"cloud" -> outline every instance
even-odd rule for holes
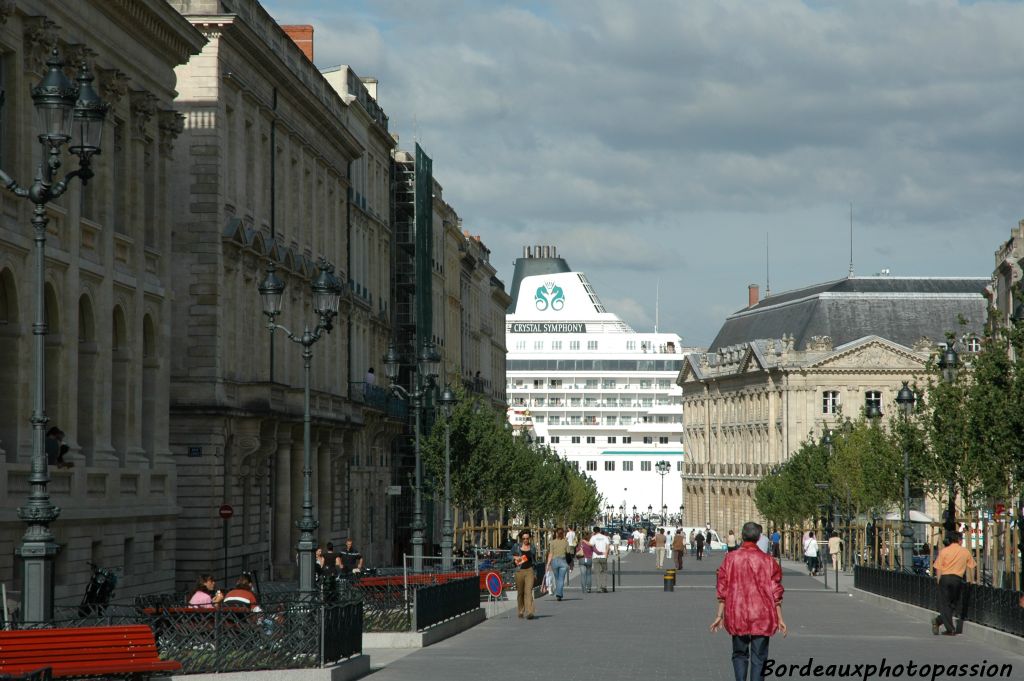
[[[1018,113],[1024,108],[1024,5],[1016,3],[895,0],[848,1],[744,0],[541,2],[329,2],[325,0],[275,0],[265,3],[278,20],[315,23],[317,65],[349,64],[361,75],[380,78],[380,99],[405,147],[416,137],[434,159],[434,170],[467,229],[482,235],[507,281],[512,260],[526,243],[554,243],[576,268],[585,269],[606,301],[621,301],[636,326],[651,325],[653,304],[639,304],[633,288],[653,291],[657,282],[679,294],[662,304],[662,326],[703,344],[713,339],[725,311],[744,305],[746,283],[764,280],[764,235],[771,232],[774,291],[844,276],[848,261],[848,202],[854,203],[856,271],[930,275],[991,273],[993,251],[1022,213],[1024,130]]]

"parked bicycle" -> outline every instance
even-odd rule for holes
[[[103,615],[113,596],[118,579],[118,568],[103,568],[89,561],[89,565],[93,571],[78,611],[79,617],[99,616]]]

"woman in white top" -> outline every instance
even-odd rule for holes
[[[803,550],[803,555],[808,568],[809,575],[813,576],[817,574],[818,556],[818,545],[813,531],[809,531],[804,541]]]

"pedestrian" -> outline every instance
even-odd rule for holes
[[[950,541],[949,545],[942,549],[933,565],[938,585],[938,616],[932,620],[932,634],[938,636],[940,624],[944,625],[943,635],[951,636],[956,635],[957,629],[954,625],[954,614],[959,612],[966,572],[976,568],[976,563],[969,550],[962,546],[962,535],[958,532],[952,532],[949,537]]]
[[[679,528],[672,540],[671,548],[676,570],[680,572],[683,568],[683,559],[685,551],[685,534],[681,528]]]
[[[614,549],[614,554],[619,554],[621,550],[621,542],[622,540],[620,531],[614,531],[612,534],[612,541]]]
[[[568,527],[566,533],[566,540],[568,547],[566,555],[566,560],[570,574],[574,567],[574,561],[578,543],[578,538],[576,532],[572,527]]]
[[[807,566],[809,576],[816,576],[818,569],[818,545],[813,531],[809,531],[803,543],[803,554],[805,562]]]
[[[350,537],[345,539],[345,547],[337,554],[341,561],[341,574],[346,577],[354,577],[360,574],[364,566],[364,559],[362,555],[353,545],[353,539]]]
[[[741,529],[742,544],[738,550],[728,553],[718,570],[716,592],[718,603],[717,614],[709,629],[714,633],[724,627],[732,637],[732,662],[736,681],[762,681],[763,667],[768,655],[769,638],[778,631],[785,637],[788,631],[782,615],[783,586],[781,568],[777,562],[757,548],[756,543],[762,532],[761,525],[748,521]]]
[[[547,571],[553,572],[554,576],[553,591],[558,602],[563,599],[565,581],[568,573],[568,567],[566,556],[568,549],[568,544],[565,538],[565,531],[559,527],[555,532],[554,539],[549,543],[548,548],[546,566]]]
[[[658,528],[657,533],[654,538],[654,545],[656,560],[656,569],[662,569],[664,565],[664,561],[666,550],[666,542],[667,540],[663,528]]]
[[[599,528],[595,527],[594,532],[589,541],[592,546],[594,551],[593,560],[593,567],[597,575],[598,588],[601,593],[607,593],[607,587],[608,559],[611,546],[611,541],[609,537],[603,534]]]
[[[776,527],[773,532],[771,536],[771,542],[772,554],[776,559],[780,558],[781,534],[778,528]]]
[[[581,590],[585,593],[590,593],[592,586],[592,569],[594,553],[594,549],[590,542],[591,533],[585,530],[578,544],[576,552],[577,561],[580,568],[580,572]]]
[[[696,558],[698,561],[703,559],[705,544],[705,536],[703,532],[697,532],[695,536]]]
[[[828,547],[833,570],[838,571],[842,570],[842,547],[843,543],[837,532],[833,531],[828,541]]]
[[[727,536],[727,551],[732,551],[738,548],[736,537],[734,531],[730,529]]]
[[[535,577],[536,550],[532,544],[532,537],[529,530],[522,530],[518,536],[518,541],[512,551],[513,561],[516,567],[515,576],[515,581],[517,593],[517,609],[519,618],[534,619],[534,601],[533,592]]]
[[[635,528],[632,534],[632,544],[634,552],[640,552],[642,543],[641,540],[642,534],[639,528]]]
[[[691,529],[688,537],[688,541],[690,548],[691,556],[696,556],[697,548],[695,534],[696,536],[696,529]]]
[[[712,532],[709,525],[705,531],[705,548],[709,551],[713,550],[712,541]]]

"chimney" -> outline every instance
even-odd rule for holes
[[[289,37],[302,51],[308,60],[312,63],[314,54],[313,47],[313,37],[314,27],[311,25],[281,25],[281,27]]]
[[[749,284],[748,287],[748,308],[756,305],[759,301],[759,285],[755,284]]]

